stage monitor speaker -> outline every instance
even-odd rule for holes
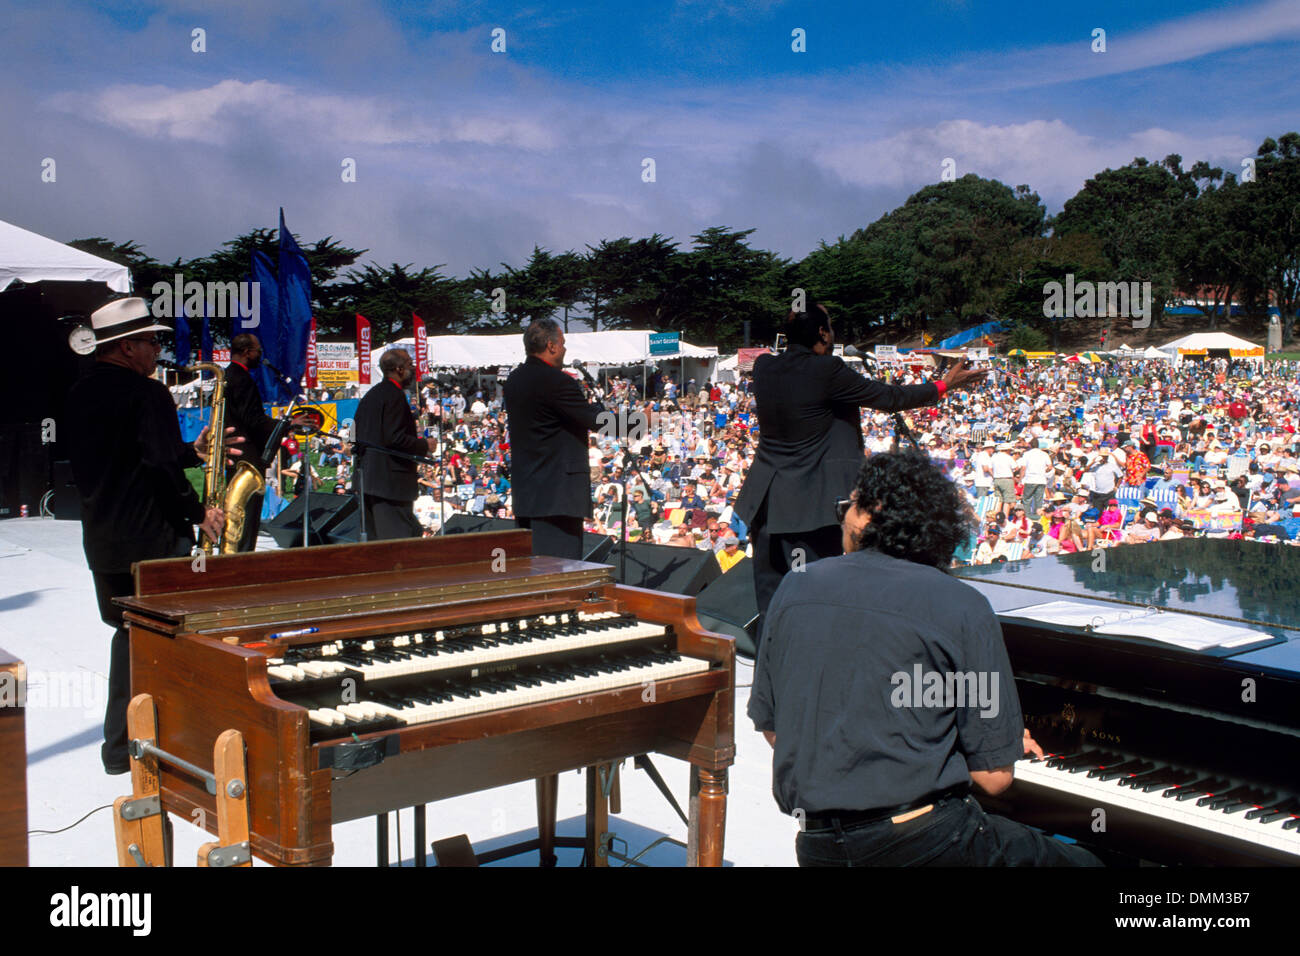
[[[301,547],[303,543],[303,520],[305,501],[309,499],[310,512],[308,516],[308,543],[312,546],[328,543],[328,533],[342,521],[358,509],[357,495],[321,494],[295,497],[287,507],[272,519],[262,524],[262,530],[271,535],[281,548]]]
[[[736,638],[736,652],[753,659],[755,652],[755,638],[759,614],[757,606],[753,574],[752,559],[746,558],[708,584],[697,597],[697,617],[707,629]]]
[[[50,509],[56,519],[79,521],[81,517],[81,497],[74,480],[70,462],[65,460],[56,460],[53,464],[53,492]]]
[[[514,519],[497,518],[475,515],[455,514],[448,519],[444,533],[449,534],[515,530],[519,527]],[[616,545],[616,539],[609,536],[583,532],[583,555],[582,560],[594,563],[612,563],[607,559]]]
[[[669,593],[694,596],[722,573],[714,552],[695,548],[631,542],[628,546],[624,584]],[[615,544],[605,561],[614,567],[616,580],[622,566],[621,544]]]
[[[516,530],[518,526],[514,519],[489,517],[489,516],[465,514],[454,514],[447,519],[443,534],[472,533],[494,531]]]

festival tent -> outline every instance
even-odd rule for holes
[[[1160,350],[1171,356],[1176,356],[1176,361],[1181,362],[1184,357],[1220,357],[1243,358],[1255,361],[1263,361],[1266,351],[1260,346],[1224,332],[1204,332],[1190,334],[1160,346]]]
[[[131,291],[131,277],[127,267],[89,254],[6,222],[0,221],[0,293],[17,280],[27,284],[45,281],[87,281],[104,283],[115,292],[126,293]]]
[[[1142,358],[1147,359],[1155,359],[1168,361],[1172,361],[1173,357],[1172,355],[1154,346],[1150,346],[1144,351],[1139,353]]]
[[[698,347],[679,339],[679,351],[670,355],[649,355],[648,332],[643,330],[608,330],[596,332],[573,332],[565,334],[566,362],[578,361],[583,364],[616,366],[637,365],[647,361],[690,359],[707,364],[717,360],[717,347]],[[486,335],[434,336],[427,338],[429,368],[464,368],[513,367],[523,361],[522,333]],[[414,355],[414,338],[404,338],[372,350],[372,383],[383,380],[378,368],[379,357],[389,348],[401,348]]]

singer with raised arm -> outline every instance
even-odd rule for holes
[[[964,361],[951,369],[942,381],[910,386],[891,385],[862,377],[833,354],[834,334],[828,310],[808,296],[805,312],[789,312],[784,328],[788,348],[781,354],[760,356],[753,366],[753,386],[760,432],[756,457],[735,504],[735,512],[750,528],[757,607],[760,613],[755,645],[762,641],[763,618],[785,572],[824,557],[842,554],[841,533],[836,513],[837,501],[847,497],[865,455],[859,407],[895,412],[935,404],[948,390],[961,389],[983,379],[988,372],[968,369]]]
[[[588,433],[597,428],[604,406],[598,402],[588,403],[578,383],[562,370],[566,350],[564,333],[557,322],[543,318],[531,324],[524,333],[525,362],[511,371],[504,388],[511,448],[511,485],[513,510],[520,526],[532,530],[532,554],[581,559],[583,519],[593,516],[588,456]]]
[[[408,456],[428,456],[436,450],[436,438],[418,438],[415,420],[406,389],[415,381],[412,357],[400,347],[386,351],[380,358],[379,365],[385,379],[370,389],[359,402],[355,416],[356,452],[368,537],[372,540],[419,537],[423,532],[414,512],[414,503],[418,495],[417,462]]]

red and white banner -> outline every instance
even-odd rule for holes
[[[318,387],[318,362],[316,337],[317,333],[315,317],[312,316],[306,355],[306,369],[305,374],[307,387],[312,388]]]
[[[371,326],[369,321],[359,313],[356,316],[357,326],[358,380],[360,384],[371,384]]]
[[[427,349],[427,330],[424,322],[417,314],[412,313],[414,325],[415,358],[417,381],[422,381],[428,377],[429,369]]]

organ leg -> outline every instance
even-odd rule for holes
[[[609,863],[607,854],[609,831],[609,790],[612,784],[613,763],[587,767],[586,792],[587,800],[585,849],[588,866],[607,867]]]
[[[691,772],[689,811],[690,819],[688,830],[688,866],[721,866],[723,861],[723,846],[725,830],[726,786],[727,770],[711,771],[692,765]]]
[[[558,775],[553,775],[537,778],[536,782],[540,867],[555,867],[557,859],[554,851],[558,792]]]

